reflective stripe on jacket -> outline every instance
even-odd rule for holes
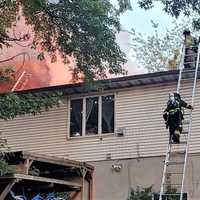
[[[181,110],[179,109],[181,108],[173,108],[175,109],[171,109],[167,112],[171,113],[174,113]]]

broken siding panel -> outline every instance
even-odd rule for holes
[[[1,121],[1,129],[8,140],[9,145],[11,149],[24,150],[73,159],[84,161],[90,161],[105,160],[108,154],[110,154],[112,159],[135,158],[146,156],[157,156],[165,154],[168,137],[168,134],[163,121],[162,116],[163,111],[166,105],[166,101],[168,97],[168,93],[175,90],[176,85],[175,84],[164,84],[147,86],[143,86],[120,90],[116,94],[116,129],[121,128],[125,128],[125,136],[121,137],[117,137],[114,135],[103,136],[103,140],[99,137],[95,137],[75,138],[67,140],[67,136],[68,126],[67,127],[68,116],[67,103],[57,108],[56,107],[47,112],[35,116],[29,115],[25,117],[17,117],[16,119],[7,121]],[[200,99],[199,88],[197,91],[197,95],[193,121],[194,121],[191,143],[192,148],[190,152],[200,152],[200,135],[198,131],[200,128],[199,118],[200,114]],[[185,83],[183,96],[188,97],[190,91]]]

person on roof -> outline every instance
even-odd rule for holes
[[[198,44],[197,39],[191,35],[191,33],[189,29],[185,29],[183,33],[184,37],[185,50],[184,63],[184,68],[194,68],[196,63],[195,63],[197,58]]]
[[[179,54],[179,50],[178,49],[174,49],[173,52],[173,57],[172,58],[168,60],[168,70],[174,70],[178,69],[178,64]]]
[[[181,98],[180,94],[176,93],[170,93],[169,95],[169,99],[167,102],[167,106],[165,110],[164,111],[163,117],[165,121],[166,127],[167,128],[169,129],[169,138],[170,142],[176,143],[180,143],[180,135],[182,131],[182,120],[184,119],[183,116],[183,108],[191,109],[192,111],[193,107],[192,106],[188,104],[183,100]]]

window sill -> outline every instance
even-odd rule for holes
[[[108,137],[116,136],[115,135],[115,133],[103,133],[105,134],[97,135],[91,135],[81,136],[71,137],[67,137],[67,140],[74,140],[87,139],[91,139],[89,138],[93,139],[96,138],[100,140],[103,140],[103,138]]]

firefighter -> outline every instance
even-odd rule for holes
[[[172,59],[169,59],[168,64],[168,70],[174,70],[178,69],[178,65],[179,51],[178,49],[174,49],[173,52],[174,52],[173,57]]]
[[[170,142],[176,143],[180,143],[180,135],[182,131],[182,120],[184,119],[183,116],[183,108],[192,109],[193,109],[193,107],[182,100],[180,94],[176,93],[170,93],[169,96],[169,100],[168,100],[166,109],[164,111],[163,117],[165,121],[166,127],[167,128],[169,128],[169,138]]]
[[[195,66],[195,62],[197,58],[198,45],[197,41],[195,37],[191,36],[191,33],[189,29],[185,29],[183,33],[184,37],[185,51],[184,64],[184,68],[194,68]]]

